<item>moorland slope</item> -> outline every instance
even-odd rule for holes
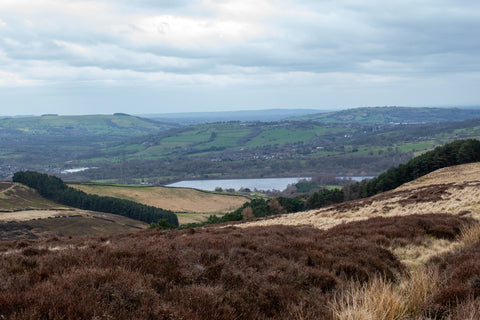
[[[279,225],[285,216],[255,223],[274,222],[270,225],[256,226],[252,223],[234,226],[214,226],[194,229],[165,231],[157,229],[121,235],[94,237],[55,238],[33,241],[0,242],[0,317],[7,319],[108,319],[392,319],[479,319],[478,279],[480,272],[480,228],[475,219],[479,214],[479,163],[443,169],[384,194],[307,213],[293,214],[287,217],[302,220],[294,225]],[[338,221],[327,226],[303,216],[309,215]],[[362,216],[358,211],[369,208]]]
[[[126,185],[83,184],[71,184],[70,186],[91,194],[96,194],[100,196],[110,196],[135,201],[144,204],[170,210],[175,212],[194,213],[222,213],[232,211],[244,204],[249,198],[243,196],[230,194],[223,194],[186,188],[175,188],[152,186]]]
[[[71,187],[78,189],[90,194],[95,194],[101,196],[108,196],[130,200],[147,205],[172,211],[176,213],[180,224],[201,222],[207,219],[209,215],[213,214],[220,215],[234,210],[241,206],[250,199],[245,196],[221,193],[211,192],[187,188],[174,188],[153,186],[131,185],[117,185],[95,184],[90,183],[88,184],[70,184]]]
[[[121,232],[129,232],[146,228],[147,224],[131,219],[117,215],[99,212],[77,209],[59,204],[44,198],[33,189],[21,184],[12,182],[0,182],[0,241],[45,238],[60,236],[105,235]]]
[[[443,213],[467,216],[480,220],[480,163],[477,162],[440,169],[390,191],[385,192],[368,198],[351,201],[319,209],[278,216],[238,225],[244,227],[278,225],[307,225],[323,229],[327,229],[339,224],[353,221],[364,220],[375,217],[382,217],[403,216],[415,214]]]

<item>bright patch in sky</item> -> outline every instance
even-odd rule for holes
[[[72,114],[124,112],[131,113],[151,113],[276,108],[336,108],[384,105],[442,106],[480,105],[480,2],[444,0],[440,1],[367,1],[257,0],[96,0],[1,0],[0,5],[0,115],[57,113]]]

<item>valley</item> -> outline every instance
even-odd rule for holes
[[[90,318],[100,310],[113,318],[282,319],[442,319],[446,313],[451,319],[475,319],[478,315],[475,281],[479,266],[478,261],[480,198],[478,191],[480,166],[478,162],[438,170],[395,189],[372,197],[331,206],[313,211],[296,213],[233,225],[229,224],[184,230],[166,230],[155,229],[121,234],[84,237],[52,237],[35,240],[9,241],[0,242],[0,264],[4,285],[0,290],[1,315],[9,319],[18,313],[41,317],[52,314]],[[30,286],[21,285],[28,280]]]
[[[388,107],[384,108],[359,108],[330,113],[313,114],[267,122],[251,121],[245,122],[233,121],[193,124],[164,122],[122,114],[90,116],[62,116],[48,115],[39,117],[0,119],[0,178],[7,179],[16,171],[31,170],[60,175],[69,181],[133,184],[147,183],[163,185],[181,180],[310,176],[321,173],[341,176],[348,175],[366,175],[375,176],[391,167],[407,161],[411,158],[435,147],[457,139],[480,137],[480,120],[475,120],[477,109],[450,109],[416,108],[410,115],[404,108]],[[75,168],[92,168],[88,170],[74,172]],[[418,114],[422,121],[411,121]]]
[[[85,167],[98,168],[62,174],[53,165],[46,171],[70,179],[67,184],[56,176],[30,171],[17,171],[12,180],[0,184],[0,318],[13,319],[36,318],[199,319],[477,319],[480,315],[478,289],[480,230],[480,149],[478,120],[424,124],[320,124],[313,122],[235,123],[214,123],[175,128],[146,136],[142,135],[102,146],[103,160],[84,159],[61,165],[63,170]],[[155,186],[151,183],[184,177],[209,178],[239,175],[276,176],[307,170],[314,179],[293,185],[283,193],[245,194]],[[369,181],[340,183],[334,179],[338,172],[371,173],[376,177]],[[258,158],[226,160],[227,155],[247,154],[258,150]],[[128,184],[105,183],[111,180],[138,183]],[[301,147],[306,148],[302,157],[296,158]],[[114,151],[117,158],[109,158]]]

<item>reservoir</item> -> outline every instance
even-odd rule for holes
[[[287,188],[288,185],[296,183],[301,180],[304,179],[310,180],[310,177],[295,177],[291,178],[272,178],[250,179],[231,179],[209,180],[200,180],[182,181],[167,185],[167,187],[181,187],[212,191],[219,187],[223,189],[228,189],[232,188],[236,190],[247,188],[251,190],[258,190],[262,191],[271,190],[277,190],[281,191]]]
[[[303,179],[310,180],[312,177],[292,177],[288,178],[269,178],[247,179],[229,179],[207,180],[190,180],[182,181],[166,185],[168,187],[179,187],[199,189],[200,190],[213,191],[217,188],[238,190],[243,188],[247,188],[251,190],[257,190],[261,191],[274,190],[282,191],[286,189],[288,185],[296,183]],[[375,178],[372,176],[342,176],[336,178],[341,179],[350,179],[353,181],[360,181],[364,179],[370,179]]]

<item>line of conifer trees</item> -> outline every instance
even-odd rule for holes
[[[163,219],[167,221],[170,225],[179,226],[178,219],[174,212],[159,208],[138,203],[133,201],[111,197],[101,196],[86,193],[68,186],[58,177],[31,171],[22,171],[14,173],[12,181],[21,183],[38,191],[40,195],[55,202],[69,206],[81,209],[116,214],[148,223],[156,222]]]

